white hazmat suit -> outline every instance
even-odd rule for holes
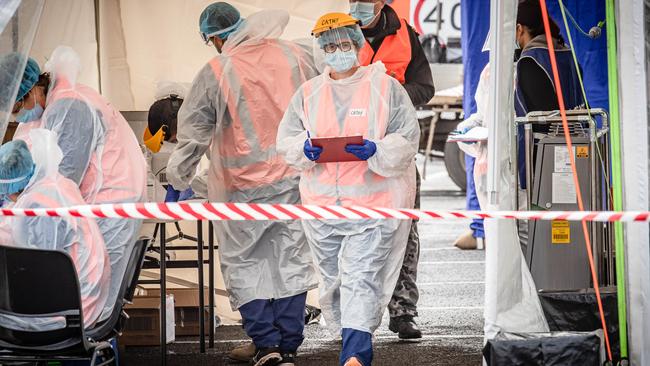
[[[420,132],[415,110],[406,92],[399,82],[386,74],[385,66],[379,62],[369,66],[361,67],[350,77],[339,80],[331,79],[329,68],[321,75],[304,84],[294,96],[281,124],[277,141],[278,149],[291,166],[301,171],[301,197],[304,204],[330,204],[376,206],[399,208],[413,208],[415,195],[415,161]],[[380,325],[383,313],[390,299],[396,284],[403,259],[411,220],[383,220],[328,221],[304,220],[303,225],[321,275],[321,292],[320,303],[327,323],[334,335],[339,335],[342,327],[372,333]],[[317,163],[308,160],[303,151],[308,130],[312,137],[328,137],[360,134],[376,144],[376,153],[365,162]]]
[[[311,57],[296,44],[276,39],[281,35],[289,21],[289,14],[283,11],[268,10],[256,13],[245,19],[237,31],[229,35],[223,47],[223,53],[210,61],[197,75],[179,113],[177,138],[178,144],[168,162],[167,177],[174,188],[181,191],[187,189],[203,154],[210,148],[210,168],[208,174],[208,198],[214,202],[277,203],[299,204],[298,173],[289,167],[276,152],[275,143],[277,127],[294,91],[305,81],[317,74]],[[222,270],[233,310],[254,300],[285,298],[301,294],[316,287],[312,261],[300,223],[296,221],[288,222],[219,221],[215,224]]]
[[[94,219],[65,217],[15,217],[5,216],[0,222],[0,244],[13,246],[64,251],[71,256],[78,274],[85,328],[90,328],[98,321],[108,299],[111,274],[110,262],[99,227]],[[32,129],[29,138],[33,142],[32,153],[36,171],[27,186],[10,208],[46,208],[67,207],[85,204],[76,184],[59,173],[58,168],[63,154],[57,145],[55,133],[42,129]],[[17,330],[46,331],[64,328],[66,320],[62,318],[35,318],[23,319],[0,314],[0,322],[3,326]]]

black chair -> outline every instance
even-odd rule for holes
[[[91,329],[87,330],[87,336],[95,340],[108,340],[112,338],[120,336],[128,316],[123,309],[126,304],[130,304],[133,300],[134,294],[137,287],[140,274],[151,239],[143,237],[136,241],[127,265],[125,274],[119,292],[118,300],[114,305],[113,310],[109,318],[97,324]]]
[[[0,365],[4,362],[32,362],[37,363],[49,361],[90,360],[92,366],[115,365],[116,356],[108,340],[120,334],[124,320],[128,318],[122,309],[124,304],[132,300],[143,259],[149,239],[140,239],[134,245],[117,301],[109,318],[88,331],[84,329],[78,278],[71,258],[65,252],[0,246],[0,313],[25,317],[64,317],[66,321],[65,328],[41,332],[17,331],[0,326]]]

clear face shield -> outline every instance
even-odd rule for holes
[[[334,72],[343,73],[355,67],[360,65],[358,57],[358,54],[365,41],[359,25],[351,25],[325,31],[317,35],[315,39],[314,53],[316,61],[330,67]]]

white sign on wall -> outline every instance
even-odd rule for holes
[[[410,5],[411,17],[412,23],[419,34],[438,34],[445,43],[449,37],[461,38],[461,7],[460,0],[411,0]]]

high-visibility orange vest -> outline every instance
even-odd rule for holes
[[[298,172],[288,166],[286,162],[276,151],[275,145],[278,127],[295,91],[306,79],[302,66],[296,57],[288,56],[302,53],[294,43],[268,40],[263,45],[247,46],[239,46],[236,54],[229,57],[218,56],[212,59],[209,63],[215,76],[219,82],[220,92],[226,102],[229,121],[216,132],[213,140],[211,163],[215,172],[221,172],[223,183],[228,192],[247,190],[276,183],[284,179],[298,176]],[[251,61],[259,58],[263,54],[265,60],[273,60],[273,70],[268,70],[269,62],[265,66],[266,70],[259,70],[260,65]],[[296,70],[300,70],[300,76],[296,77]]]
[[[379,85],[371,83],[373,75],[369,72],[357,87],[342,125],[335,119],[337,106],[333,99],[332,87],[330,83],[324,83],[318,92],[319,98],[310,98],[313,92],[312,87],[313,80],[303,85],[303,107],[307,124],[311,127],[312,137],[328,137],[361,135],[366,139],[378,141],[384,138],[389,120],[389,106],[387,102],[390,89],[390,79],[384,76]],[[371,171],[366,160],[357,162],[321,163],[303,172],[300,183],[301,201],[306,204],[332,205],[337,204],[388,207],[398,207],[403,204],[395,200],[393,195],[401,193],[391,191],[389,180]]]
[[[361,66],[366,66],[377,61],[382,61],[387,68],[387,74],[398,80],[401,84],[405,84],[405,73],[411,61],[412,51],[407,21],[401,18],[400,23],[401,25],[395,34],[386,36],[376,53],[367,40],[364,45],[359,54],[359,58]]]

